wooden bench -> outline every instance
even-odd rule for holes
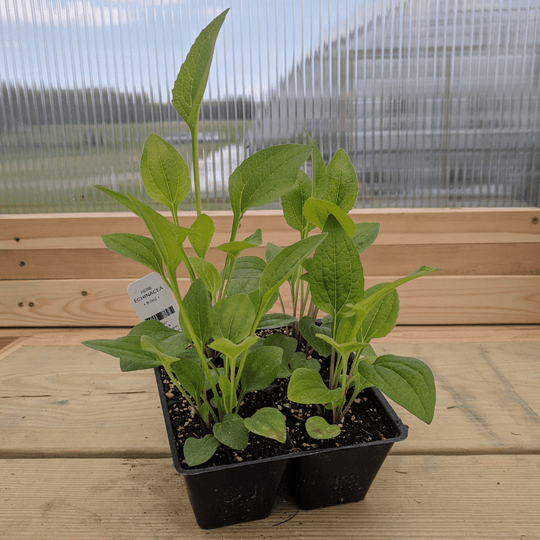
[[[433,369],[439,393],[434,422],[428,427],[398,407],[397,412],[410,427],[409,438],[393,448],[364,502],[307,512],[297,510],[285,490],[281,490],[273,514],[264,520],[211,531],[199,530],[189,507],[182,478],[173,470],[153,374],[149,372],[120,373],[116,360],[80,345],[84,339],[121,336],[136,320],[126,295],[126,284],[144,274],[146,270],[105,250],[98,235],[109,232],[144,232],[136,219],[123,215],[35,216],[0,216],[0,530],[6,538],[17,540],[142,539],[246,539],[327,538],[384,539],[534,539],[540,537],[540,266],[539,209],[512,210],[406,211],[357,211],[357,219],[381,222],[381,234],[375,246],[362,259],[370,283],[409,273],[422,263],[442,267],[441,273],[406,285],[400,295],[403,304],[400,325],[388,336],[373,343],[378,353],[389,352],[423,358]],[[257,225],[271,231],[263,239],[280,244],[290,241],[279,213],[253,214],[243,227],[247,236]],[[225,222],[231,218],[223,213],[215,218]]]

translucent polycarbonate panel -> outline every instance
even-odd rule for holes
[[[227,209],[229,175],[243,158],[268,145],[289,141],[306,142],[306,131],[319,145],[326,161],[341,147],[349,152],[359,179],[358,207],[539,206],[540,173],[540,0],[151,0],[3,0],[0,4],[0,212],[11,213],[123,210],[92,187],[97,184],[142,195],[139,162],[145,138],[153,131],[175,145],[191,167],[188,129],[170,104],[170,91],[182,62],[198,32],[223,9],[231,7],[220,34],[201,115],[199,162],[205,209]],[[194,208],[191,198],[182,208]]]

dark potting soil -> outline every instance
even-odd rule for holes
[[[267,391],[262,391],[247,394],[239,412],[240,416],[249,417],[257,410],[263,407],[277,407],[286,418],[289,439],[286,444],[250,433],[249,444],[245,450],[239,451],[221,445],[211,460],[193,469],[205,468],[213,466],[252,461],[299,451],[333,448],[388,439],[398,436],[386,412],[368,389],[362,392],[354,402],[340,427],[342,432],[335,438],[323,440],[312,439],[306,432],[304,425],[308,417],[321,414],[316,405],[302,405],[290,402],[286,396],[286,380],[279,380]],[[190,437],[203,438],[207,432],[201,420],[184,399],[162,369],[161,378],[165,393],[179,455],[183,457],[182,448],[185,441]],[[183,459],[182,466],[189,468]]]

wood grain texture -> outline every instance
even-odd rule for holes
[[[139,460],[112,459],[4,460],[0,463],[0,529],[5,537],[14,540],[101,540],[105,539],[126,540],[214,539],[229,540],[251,540],[255,538],[279,540],[302,538],[313,540],[342,539],[369,540],[431,540],[435,539],[462,540],[469,537],[481,540],[537,540],[540,527],[540,462],[536,456],[388,456],[364,501],[320,510],[298,511],[285,489],[280,489],[273,513],[267,519],[213,530],[202,530],[197,527],[189,505],[183,479],[174,472],[169,459]]]
[[[474,343],[525,342],[540,342],[540,325],[483,325],[465,326],[461,325],[447,326],[405,326],[401,325],[394,328],[392,332],[383,338],[375,338],[372,343]],[[26,345],[39,346],[67,346],[78,345],[85,340],[102,338],[111,339],[126,335],[132,327],[113,327],[109,328],[20,328],[0,329],[0,337],[8,336],[20,338]]]
[[[120,373],[117,359],[82,346],[31,346],[27,340],[24,345],[0,361],[0,430],[3,435],[0,457],[28,456],[83,456],[110,455],[135,457],[166,456],[168,451],[163,420],[152,371]],[[389,353],[420,358],[430,366],[434,373],[438,393],[434,422],[428,426],[397,406],[398,414],[410,428],[409,437],[403,442],[394,446],[393,453],[415,454],[516,453],[540,453],[540,361],[538,342],[510,343],[459,344],[379,343],[373,345],[378,354]]]
[[[475,238],[477,243],[538,242],[540,235],[540,224],[532,222],[534,218],[540,217],[540,211],[536,208],[520,208],[498,209],[477,208],[473,209],[408,209],[352,210],[350,214],[355,222],[381,222],[379,242],[392,244],[437,243],[461,243]],[[6,215],[0,216],[0,250],[39,249],[75,249],[79,248],[98,249],[104,247],[100,235],[117,232],[130,232],[138,234],[147,234],[143,222],[131,213],[75,213],[71,214],[52,214]],[[243,219],[240,235],[248,235],[260,226],[264,230],[266,241],[290,244],[291,231],[284,219],[281,210],[269,211],[248,211]],[[232,221],[232,214],[228,212],[209,212],[216,225],[216,235],[212,245],[218,245],[229,240],[228,234]],[[180,225],[189,227],[195,218],[195,212],[186,212],[179,215]]]
[[[360,256],[365,276],[405,275],[422,264],[442,269],[439,275],[540,275],[540,247],[540,243],[484,244],[467,243],[463,244],[375,244]],[[0,250],[0,280],[102,279],[121,278],[138,279],[151,271],[143,265],[121,256],[107,249],[79,249],[59,249]],[[211,249],[205,258],[221,271],[225,260],[225,253],[216,249]],[[246,250],[242,255],[254,255],[264,259],[265,247]],[[187,271],[183,265],[179,268],[178,277],[183,278],[188,277]],[[195,255],[191,248],[185,248],[188,256]]]
[[[399,291],[401,304],[399,324],[431,324],[540,324],[540,276],[440,276],[434,275],[404,284]],[[0,281],[0,326],[9,327],[132,326],[138,322],[126,292],[130,279],[112,279],[108,280],[52,280],[45,282],[37,280]],[[397,277],[366,278],[366,288],[378,283],[393,280]],[[285,285],[282,289],[286,309],[291,310],[290,293]],[[189,280],[179,280],[181,292],[185,293],[189,285]],[[280,311],[277,303],[272,311]]]

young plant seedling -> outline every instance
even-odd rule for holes
[[[171,380],[205,425],[207,433],[203,437],[187,439],[184,448],[185,461],[191,466],[199,465],[211,458],[221,443],[239,451],[247,447],[250,431],[285,443],[286,433],[284,416],[276,409],[264,407],[247,419],[240,416],[241,403],[247,393],[261,390],[271,384],[279,373],[290,372],[290,358],[284,359],[283,348],[275,345],[258,346],[257,329],[288,324],[297,320],[290,316],[267,313],[277,299],[280,286],[297,271],[301,264],[326,237],[326,233],[307,236],[274,254],[268,261],[252,256],[240,256],[243,250],[262,245],[262,231],[258,229],[244,239],[236,239],[241,221],[247,209],[267,204],[287,194],[295,185],[300,168],[312,152],[308,145],[286,144],[261,150],[244,160],[229,177],[229,194],[233,217],[229,241],[216,247],[227,254],[221,273],[205,256],[214,236],[215,226],[211,217],[202,212],[198,164],[198,144],[199,112],[208,77],[216,40],[226,15],[226,10],[203,29],[190,50],[180,70],[172,92],[172,104],[189,127],[192,137],[194,192],[197,216],[189,228],[179,226],[178,206],[190,194],[191,184],[189,169],[184,159],[174,147],[156,134],[150,134],[144,145],[140,169],[145,190],[154,201],[164,204],[172,213],[172,221],[131,195],[116,192],[102,186],[96,187],[128,208],[144,221],[151,237],[125,233],[103,235],[107,248],[142,264],[159,274],[172,292],[178,306],[181,332],[170,329],[155,321],[145,321],[135,327],[127,336],[114,340],[91,340],[83,344],[119,358],[122,371],[163,367]],[[186,268],[191,284],[184,296],[179,289],[177,274],[182,265]],[[188,241],[196,256],[188,256],[185,247]]]

